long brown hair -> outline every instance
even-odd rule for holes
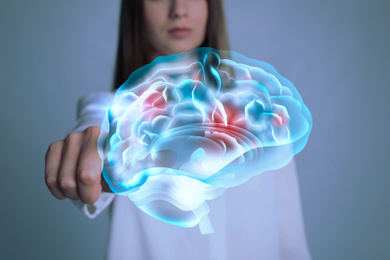
[[[123,84],[133,71],[143,66],[147,63],[147,59],[145,45],[145,37],[143,27],[143,0],[122,0],[121,7],[119,33],[119,38],[117,52],[114,83],[113,90],[118,89],[122,83]],[[209,12],[205,40],[201,46],[202,47],[211,47],[220,50],[229,50],[229,46],[225,20],[224,10],[222,0],[207,0]]]

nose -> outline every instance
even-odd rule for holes
[[[187,0],[172,0],[171,3],[170,14],[170,18],[174,19],[182,17],[187,16],[188,11]]]

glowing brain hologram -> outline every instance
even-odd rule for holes
[[[183,227],[192,227],[198,224],[203,234],[214,232],[208,217],[209,209],[207,201],[217,197],[227,189],[244,183],[254,176],[266,171],[282,168],[306,145],[312,126],[311,115],[298,92],[291,82],[279,75],[273,67],[266,63],[250,59],[235,52],[220,51],[210,48],[201,48],[190,52],[157,58],[151,63],[135,71],[116,93],[105,120],[102,125],[102,132],[99,140],[100,154],[104,162],[103,176],[115,193],[128,196],[133,203],[145,212],[158,219]]]

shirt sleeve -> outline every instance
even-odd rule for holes
[[[72,132],[78,132],[82,131],[91,126],[98,126],[100,127],[111,103],[112,103],[114,97],[114,93],[108,92],[100,92],[96,93],[92,93],[85,96],[81,98],[78,102],[76,115],[77,117],[76,123],[72,129]]]
[[[307,244],[301,207],[298,181],[295,160],[293,159],[288,165],[276,173],[276,188],[277,210],[279,224],[280,260],[310,260],[311,258]]]
[[[110,104],[111,104],[114,97],[114,93],[108,92],[100,92],[98,93],[92,93],[87,95],[83,97],[78,101],[77,110],[77,119],[75,124],[71,132],[80,132],[91,126],[98,126],[100,127],[105,117]],[[78,200],[72,200],[75,205],[83,212],[83,214],[90,218],[94,218],[110,205],[114,198],[115,194],[102,191],[98,199],[95,203],[91,205],[85,204]]]

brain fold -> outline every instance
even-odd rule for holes
[[[208,218],[209,208],[206,201],[215,198],[231,187],[236,186],[265,171],[278,169],[285,166],[306,145],[312,126],[312,118],[300,95],[292,84],[276,72],[269,64],[249,59],[234,52],[220,51],[210,48],[201,48],[191,52],[158,58],[151,63],[134,72],[118,90],[108,112],[99,141],[100,154],[105,161],[103,175],[115,193],[128,196],[140,209],[156,218],[179,226],[190,227],[199,224],[202,233],[210,233],[213,229]]]

